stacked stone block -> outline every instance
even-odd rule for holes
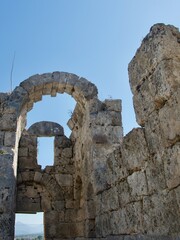
[[[180,118],[179,100],[180,96],[180,34],[177,28],[169,25],[158,24],[153,26],[143,41],[135,56],[129,64],[129,75],[137,121],[141,127],[134,129],[124,137],[121,119],[121,100],[111,100],[100,101],[97,96],[97,88],[85,79],[69,73],[57,72],[33,76],[23,82],[10,94],[0,93],[0,170],[0,240],[12,240],[14,236],[14,222],[15,212],[44,212],[45,240],[61,240],[66,239],[77,240],[94,239],[103,240],[148,240],[157,239],[178,240],[180,235]],[[27,111],[31,110],[35,102],[41,100],[43,95],[49,94],[53,97],[58,93],[68,93],[78,102],[67,124],[72,132],[68,139],[64,134],[63,129],[58,123],[44,122],[36,123],[27,130],[25,128]],[[54,137],[54,164],[43,169],[37,163],[37,138],[42,136]]]

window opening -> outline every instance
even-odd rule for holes
[[[71,97],[67,94],[57,94],[57,96],[53,98],[50,96],[43,96],[41,101],[35,103],[32,110],[28,112],[27,117],[27,124],[26,128],[28,129],[33,123],[41,121],[50,121],[58,123],[64,128],[64,132],[67,137],[69,137],[71,133],[71,131],[67,125],[68,120],[71,118],[72,113],[74,110],[76,103],[76,101]]]
[[[23,240],[30,239],[36,239],[43,240],[44,238],[44,234],[43,217],[43,213],[38,213],[36,214],[16,214],[15,229],[15,238],[16,240],[21,239],[25,239]]]
[[[53,166],[54,164],[54,137],[38,137],[37,148],[37,161],[40,166],[41,164],[42,169],[43,169],[47,166]]]

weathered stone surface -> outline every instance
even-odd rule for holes
[[[11,147],[15,146],[15,132],[7,132],[5,133],[4,144],[5,146],[10,147],[11,145]]]
[[[64,130],[62,126],[54,122],[44,121],[40,121],[42,122],[38,122],[32,125],[28,130],[29,134],[36,135],[38,137],[45,137],[49,136],[47,137],[54,136],[63,136],[64,134]]]
[[[178,29],[174,27],[169,25],[167,26],[163,24],[156,24],[151,28],[150,32],[144,39],[142,43],[140,48],[137,51],[135,56],[132,60],[129,65],[129,70],[131,86],[134,92],[137,85],[141,83],[157,66],[162,60],[175,58],[180,54],[178,39],[180,34],[179,33]]]
[[[160,128],[162,132],[163,141],[164,141],[166,146],[170,145],[178,141],[180,141],[180,103],[179,105],[180,97],[180,88],[175,91],[170,100],[168,100],[164,106],[159,112]]]
[[[177,206],[176,196],[174,192],[163,191],[162,193],[156,194],[153,195],[149,197],[149,196],[143,198],[143,213],[144,211],[143,220],[143,228],[148,234],[169,236],[173,231],[174,235],[178,236],[179,232],[179,226],[180,222],[179,212]]]
[[[148,190],[147,187],[146,177],[144,172],[142,171],[137,171],[139,172],[134,172],[132,175],[128,176],[127,181],[130,187],[132,196],[140,196],[147,195]]]
[[[131,172],[139,170],[144,168],[145,163],[148,158],[149,158],[149,154],[147,145],[144,133],[144,130],[140,128],[136,128],[138,129],[134,129],[124,137],[122,147],[121,149],[123,158],[125,159],[124,164],[126,164],[127,169],[131,171]]]
[[[180,236],[180,172],[179,117],[180,113],[179,106],[180,40],[180,36],[178,31],[175,27],[159,24],[153,26],[129,66],[130,81],[132,90],[137,121],[143,128],[134,129],[123,138],[123,130],[121,116],[121,101],[111,99],[101,102],[97,96],[98,91],[95,85],[85,79],[73,74],[62,72],[47,73],[33,76],[23,82],[10,94],[0,94],[0,240],[14,240],[14,219],[15,211],[21,213],[29,213],[44,212],[45,239],[50,240],[96,240],[178,240]],[[25,129],[27,112],[32,109],[35,102],[41,100],[43,95],[56,96],[57,93],[68,93],[78,102],[68,121],[71,132],[70,138],[65,137],[63,129],[58,123],[48,122],[41,122],[33,124],[28,131]],[[38,154],[37,138],[43,136],[49,137],[54,136],[54,164],[43,169],[38,163],[37,152]]]
[[[167,149],[163,157],[164,161],[164,167],[166,182],[169,189],[171,189],[177,187],[179,184],[180,186],[180,144],[178,143],[171,148]]]

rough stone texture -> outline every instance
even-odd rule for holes
[[[64,133],[63,128],[62,126],[58,124],[53,122],[43,121],[41,122],[39,122],[32,125],[28,130],[29,133],[33,135],[36,135],[38,137],[42,137],[49,136],[47,137],[53,136],[57,136],[62,135],[63,137]]]
[[[73,74],[62,72],[47,73],[33,76],[23,82],[10,94],[0,93],[0,235],[0,240],[14,240],[14,225],[15,213],[29,213],[44,212],[44,231],[46,240],[88,240],[180,240],[180,108],[180,40],[180,34],[177,28],[158,23],[151,28],[150,33],[146,36],[136,54],[129,65],[129,75],[137,121],[143,127],[134,129],[124,137],[121,116],[121,101],[109,99],[102,102],[97,98],[97,88],[85,79]],[[49,94],[53,97],[58,93],[68,93],[78,102],[67,124],[72,131],[69,138],[65,136],[63,128],[59,124],[46,121],[35,123],[26,131],[26,113],[32,109],[34,103],[41,100],[43,95]],[[37,163],[37,138],[43,136],[49,137],[54,136],[54,165],[43,168]]]

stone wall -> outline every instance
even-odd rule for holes
[[[5,93],[0,94],[0,108],[1,112],[0,129],[0,240],[12,240],[14,236],[14,220],[16,212],[27,213],[44,212],[45,240],[75,239],[79,240],[90,239],[121,240],[180,239],[180,111],[179,107],[180,93],[180,34],[177,28],[169,25],[157,24],[152,27],[149,33],[144,39],[135,56],[129,64],[129,75],[137,121],[141,127],[134,129],[124,137],[121,119],[121,100],[106,100],[102,102],[97,98],[97,88],[90,82],[73,74],[58,72],[33,76],[20,84],[10,95]],[[41,100],[42,95],[49,94],[54,97],[58,93],[68,93],[78,102],[67,124],[72,131],[69,138],[64,135],[63,129],[59,124],[45,121],[36,123],[26,130],[26,113],[32,109],[34,103]],[[37,163],[37,138],[42,136],[54,137],[54,165],[43,168]]]

